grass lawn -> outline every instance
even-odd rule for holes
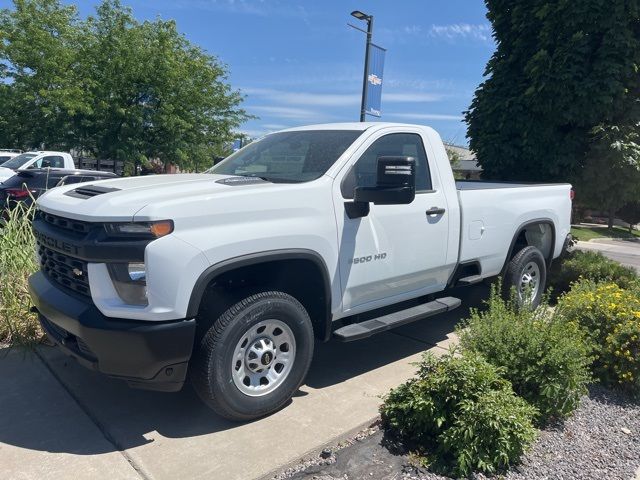
[[[578,240],[583,241],[587,241],[598,238],[640,238],[640,232],[635,229],[633,233],[629,233],[628,229],[616,226],[613,227],[613,230],[608,230],[607,228],[582,226],[572,226],[571,231],[572,236]]]

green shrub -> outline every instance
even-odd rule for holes
[[[515,396],[509,382],[501,377],[499,370],[477,355],[468,352],[458,356],[453,352],[438,358],[429,353],[425,355],[420,365],[417,377],[391,391],[380,408],[384,426],[402,439],[406,445],[417,450],[434,470],[455,475],[466,475],[475,470],[492,473],[517,461],[525,450],[535,439],[536,432],[532,422],[537,410],[522,399]]]
[[[0,223],[0,344],[29,344],[40,338],[41,333],[36,316],[30,312],[31,304],[27,284],[28,276],[38,268],[35,259],[35,242],[31,228],[32,209],[24,207],[22,203],[18,203],[14,209],[6,212],[6,219]]]
[[[632,269],[607,258],[598,252],[573,250],[564,260],[554,263],[550,271],[548,284],[553,288],[554,294],[558,295],[570,290],[571,284],[583,278],[589,279],[597,282],[602,281],[611,281],[625,288],[638,280],[638,274]]]
[[[472,311],[471,317],[458,331],[462,347],[482,355],[490,364],[503,369],[505,378],[510,381],[515,392],[537,408],[539,412],[538,423],[543,424],[568,415],[578,406],[581,396],[586,393],[586,386],[590,381],[588,345],[581,330],[575,325],[565,323],[544,304],[536,310],[518,309],[510,302],[503,300],[498,293],[498,288],[494,285],[486,312]]]
[[[558,309],[569,325],[578,325],[583,328],[590,341],[593,357],[593,372],[604,384],[617,385],[640,393],[640,287],[636,284],[624,289],[613,283],[598,283],[588,280],[584,280],[575,284],[569,293],[565,294],[558,303]]]

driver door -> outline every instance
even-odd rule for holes
[[[441,290],[445,287],[453,267],[446,265],[449,224],[446,199],[437,179],[433,178],[421,135],[404,131],[400,133],[386,133],[369,140],[354,156],[357,160],[348,165],[344,177],[338,177],[334,185],[334,195],[339,237],[339,268],[343,300],[343,310],[345,314],[352,314]],[[353,189],[357,186],[376,186],[377,158],[384,156],[410,156],[416,158],[416,196],[412,204],[396,205],[371,205],[369,214],[360,218],[349,218],[344,204],[353,200]],[[427,211],[434,207],[445,209],[442,214],[428,216]]]

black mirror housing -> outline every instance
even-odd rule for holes
[[[356,187],[354,198],[355,202],[360,202],[373,203],[377,205],[406,204],[410,204],[415,199],[415,160],[413,157],[391,156],[378,157],[376,183],[376,187]]]

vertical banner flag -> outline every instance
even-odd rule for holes
[[[365,108],[366,113],[373,116],[381,117],[381,100],[384,63],[386,50],[374,44],[371,44],[369,54],[369,68],[367,80],[367,90]]]
[[[233,141],[232,148],[233,152],[235,152],[242,148],[242,139],[237,139]]]

